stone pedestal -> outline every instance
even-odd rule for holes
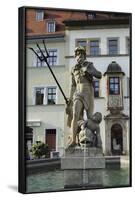
[[[102,173],[102,169],[106,168],[105,167],[105,159],[102,153],[102,150],[97,148],[92,147],[90,148],[86,148],[76,147],[78,148],[68,150],[66,151],[64,156],[61,159],[61,169],[64,170],[64,184],[65,188],[69,188],[84,187],[82,188],[89,187],[98,187],[102,186],[102,179],[103,181]]]

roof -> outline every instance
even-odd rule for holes
[[[65,32],[65,28],[68,26],[72,27],[81,26],[86,26],[105,25],[117,25],[115,24],[129,25],[130,15],[131,14],[125,13],[112,13],[106,12],[90,11],[78,10],[58,9],[50,9],[45,8],[41,9],[44,13],[43,20],[41,21],[37,21],[36,18],[36,11],[39,9],[33,8],[28,8],[26,14],[26,35],[29,36],[39,36],[46,35],[50,34],[54,36],[56,33],[56,35]],[[49,21],[51,20],[55,21],[55,32],[53,33],[48,33],[47,26],[48,21]]]
[[[130,23],[129,19],[127,18],[120,19],[118,18],[112,19],[106,18],[108,19],[104,19],[100,18],[102,19],[85,20],[66,20],[62,22],[67,26],[73,27],[74,26],[93,26],[97,25],[95,26],[100,25],[112,25],[110,26],[115,25],[120,25],[118,24],[125,25],[129,25]]]
[[[108,66],[107,70],[104,75],[107,74],[118,73],[122,73],[124,76],[124,73],[121,68],[119,64],[115,61],[112,61]]]

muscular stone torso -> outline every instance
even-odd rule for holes
[[[90,82],[90,78],[89,80],[82,68],[79,69],[75,69],[73,73],[74,78],[76,85],[76,91],[80,92],[81,93],[87,93],[91,92],[91,87],[92,79]]]

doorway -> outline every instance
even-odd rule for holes
[[[50,153],[51,151],[55,151],[56,149],[56,129],[46,129],[46,138],[45,136],[46,140],[45,138],[45,143],[48,144]]]
[[[123,149],[123,133],[122,128],[120,124],[114,124],[113,126],[112,124],[111,131],[111,149],[112,155],[122,155]]]

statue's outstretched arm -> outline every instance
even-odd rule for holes
[[[101,79],[102,75],[103,74],[94,67],[93,63],[90,63],[87,69],[87,71],[88,73],[96,78]]]

